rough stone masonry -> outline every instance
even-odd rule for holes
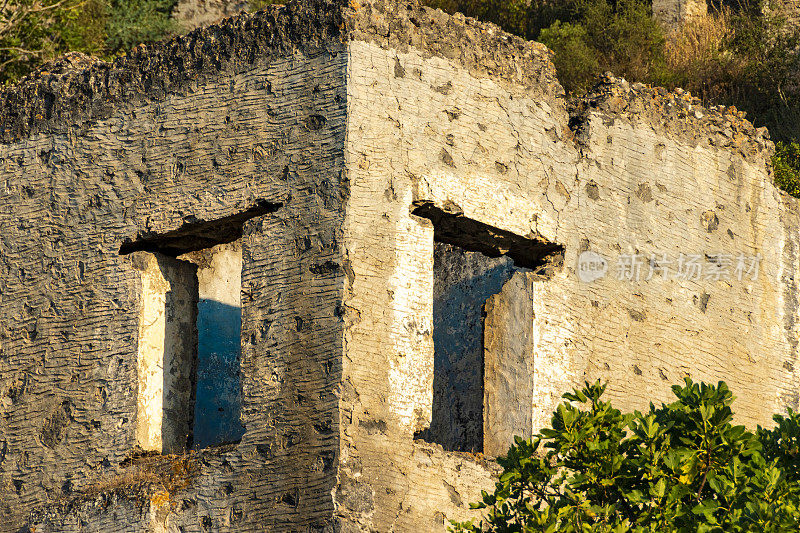
[[[586,380],[608,380],[610,398],[627,410],[671,398],[670,386],[684,378],[731,384],[740,422],[768,424],[772,413],[798,407],[798,203],[772,186],[769,138],[731,108],[704,108],[690,96],[605,77],[593,92],[569,108],[545,46],[505,34],[496,27],[405,2],[312,0],[242,15],[154,46],[141,46],[111,64],[73,55],[41,70],[0,96],[0,531],[443,531],[448,520],[474,516],[468,505],[493,484],[497,456],[515,434],[528,435],[544,425],[563,391]]]

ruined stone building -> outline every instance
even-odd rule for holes
[[[71,55],[1,93],[0,175],[0,531],[443,531],[448,520],[473,516],[468,504],[493,485],[495,462],[515,434],[527,436],[546,424],[563,391],[588,379],[609,381],[608,397],[624,410],[671,398],[670,386],[684,378],[731,384],[740,422],[768,424],[772,413],[798,407],[798,202],[773,187],[769,158],[773,148],[766,135],[729,108],[705,109],[692,97],[606,77],[594,92],[569,109],[545,47],[503,33],[491,25],[419,7],[415,2],[312,0],[243,15],[155,46],[142,46],[112,64]]]

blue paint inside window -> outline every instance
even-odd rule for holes
[[[198,306],[198,337],[197,382],[194,421],[194,448],[199,449],[213,445],[239,441],[245,431],[240,422],[241,402],[240,366],[241,340],[241,307],[229,305],[208,299],[200,299]]]

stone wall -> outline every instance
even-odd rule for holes
[[[653,17],[658,21],[668,28],[676,28],[681,24],[703,16],[708,14],[707,0],[653,0],[652,5]]]
[[[137,343],[143,287],[132,254],[120,255],[121,248],[140,248],[170,255],[242,236],[242,371],[244,436],[237,446],[210,449],[194,457],[185,481],[174,486],[176,492],[158,496],[175,514],[159,514],[161,524],[193,531],[206,527],[261,531],[287,524],[323,527],[332,520],[330,468],[336,455],[336,398],[342,330],[336,307],[341,298],[341,274],[326,265],[340,263],[336,221],[341,219],[345,99],[343,45],[320,37],[339,26],[322,24],[324,5],[250,16],[146,50],[141,49],[115,63],[44,71],[2,95],[4,135],[0,153],[0,303],[2,355],[0,359],[0,531],[17,531],[35,507],[78,499],[63,512],[43,510],[37,530],[67,531],[105,509],[112,513],[87,525],[102,531],[118,510],[147,508],[154,493],[136,488],[154,477],[131,471],[137,448]],[[121,487],[132,502],[96,506],[92,495]],[[131,529],[150,528],[132,521]]]
[[[452,519],[468,515],[463,502],[476,499],[473,480],[431,481],[421,493],[406,483],[409,460],[424,443],[411,437],[429,424],[433,342],[434,226],[411,213],[417,204],[429,204],[497,229],[565,247],[564,265],[537,279],[517,297],[532,299],[533,339],[528,356],[534,366],[531,405],[518,407],[530,413],[533,430],[546,425],[563,392],[587,379],[609,381],[608,397],[623,409],[646,409],[651,401],[670,400],[672,386],[686,376],[705,381],[726,380],[738,394],[737,419],[750,426],[770,423],[771,414],[794,406],[796,333],[794,324],[795,202],[773,187],[768,162],[772,144],[732,110],[703,108],[689,96],[608,79],[570,114],[558,90],[548,91],[548,86],[487,76],[470,62],[468,51],[445,56],[414,48],[357,40],[350,43],[349,167],[352,171],[348,253],[355,273],[347,304],[357,319],[348,327],[344,373],[352,388],[352,413],[346,409],[342,469],[375,499],[348,515],[364,528],[405,530],[435,528],[436,509]],[[698,256],[707,269],[722,256],[762,257],[758,278],[648,279],[645,266],[639,280],[617,279],[620,257],[635,255],[646,264],[653,254]],[[588,250],[605,257],[610,269],[605,277],[588,284],[577,277],[578,255]],[[506,380],[513,381],[519,368],[512,365]],[[441,457],[459,457],[440,450]]]
[[[499,467],[477,449],[496,454],[514,433],[529,434],[546,424],[563,391],[588,379],[609,381],[608,396],[623,410],[671,399],[670,387],[684,376],[706,381],[726,380],[737,395],[737,420],[752,426],[796,404],[798,205],[771,185],[769,138],[729,109],[705,109],[689,96],[608,78],[569,110],[545,46],[504,34],[492,25],[388,0],[354,3],[317,0],[243,16],[149,49],[141,48],[112,65],[79,61],[81,68],[45,71],[2,95],[1,219],[10,230],[0,237],[0,314],[2,321],[0,452],[0,530],[14,530],[26,521],[38,531],[104,530],[120,516],[136,530],[231,531],[438,531],[450,520],[476,516],[468,504],[492,486]],[[137,351],[141,285],[132,257],[147,253],[173,256],[241,240],[241,441],[176,456],[145,457],[135,452]],[[472,321],[462,349],[447,353],[451,368],[464,369],[470,431],[484,435],[468,446],[450,431],[446,450],[435,438],[436,331],[437,251],[447,244],[486,254],[476,265],[504,265],[509,275],[469,303],[484,316]],[[689,256],[709,271],[738,256],[760,257],[758,275],[664,277],[664,269]],[[607,272],[591,281],[579,277],[582,254],[589,252]],[[633,256],[642,270],[638,276],[621,268]]]

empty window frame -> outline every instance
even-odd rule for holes
[[[242,250],[240,240],[179,256],[197,265],[198,292],[197,315],[197,366],[194,410],[193,445],[197,448],[239,440],[243,432],[239,419],[241,408],[240,385],[241,327],[241,288]]]
[[[419,434],[419,438],[440,444],[447,450],[497,454],[512,433],[524,434],[525,420],[530,420],[532,385],[532,353],[528,353],[529,342],[510,342],[510,335],[529,334],[532,330],[533,310],[530,298],[532,287],[523,276],[514,273],[539,270],[562,252],[562,247],[536,239],[526,238],[464,217],[459,213],[447,212],[426,203],[415,206],[413,213],[431,220],[434,225],[434,292],[433,315],[434,365],[432,414],[430,427]],[[523,324],[507,323],[500,316],[487,316],[487,313],[503,313],[513,307],[517,315],[506,319],[526,322]]]
[[[244,432],[240,423],[241,393],[240,376],[241,320],[242,225],[247,219],[276,210],[280,205],[262,203],[241,214],[221,220],[187,225],[176,231],[161,235],[152,235],[123,245],[119,253],[132,255],[133,266],[141,273],[141,290],[137,358],[138,384],[136,441],[143,450],[164,453],[176,453],[239,440]]]
[[[507,255],[493,258],[449,244],[436,242],[434,246],[434,292],[433,315],[434,367],[432,418],[428,439],[452,451],[483,452],[484,352],[483,340],[484,330],[484,304],[493,295],[499,292],[517,269]]]

